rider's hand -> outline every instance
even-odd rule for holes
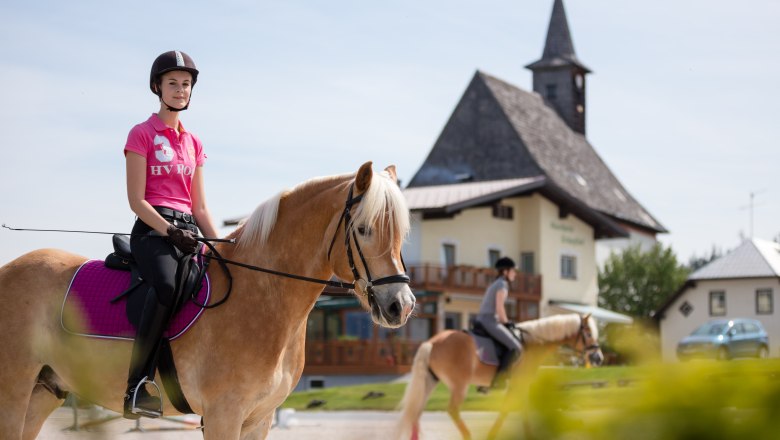
[[[198,242],[197,242],[195,233],[185,229],[180,229],[171,224],[167,227],[168,241],[184,253],[193,253],[196,251]]]

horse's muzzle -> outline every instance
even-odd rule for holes
[[[601,366],[603,364],[604,358],[603,354],[599,348],[595,350],[588,353],[588,359],[591,365],[597,367]]]
[[[379,325],[390,328],[396,328],[405,324],[414,309],[416,300],[408,285],[403,283],[394,283],[385,285],[373,287],[374,297],[374,301],[371,312],[374,322]]]

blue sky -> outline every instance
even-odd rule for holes
[[[76,2],[7,0],[0,4],[0,210],[0,222],[16,227],[128,231],[134,219],[125,199],[123,146],[129,129],[158,109],[157,99],[148,89],[148,68],[159,53],[176,48],[190,53],[201,71],[190,109],[182,115],[185,126],[202,137],[208,156],[206,171],[208,201],[216,221],[245,214],[272,194],[312,177],[355,171],[363,161],[373,160],[378,169],[396,163],[402,182],[408,182],[426,156],[477,68],[527,90],[532,76],[523,66],[540,58],[553,0],[517,1],[256,1]],[[748,203],[750,193],[755,191],[754,237],[772,239],[780,234],[779,136],[780,88],[777,83],[780,4],[776,0],[631,2],[568,0],[565,4],[577,54],[594,73],[588,77],[588,139],[631,194],[672,232],[659,237],[685,261],[716,246],[724,250],[734,248],[750,230]],[[110,237],[0,231],[0,265],[36,247],[56,247],[100,259],[110,250]]]

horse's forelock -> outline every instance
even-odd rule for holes
[[[588,325],[591,331],[591,334],[594,340],[599,340],[598,324],[596,320],[592,315],[588,319]]]
[[[402,240],[408,235],[410,228],[410,222],[409,213],[405,198],[398,185],[385,170],[381,172],[373,174],[371,183],[364,194],[353,215],[353,221],[355,225],[371,225],[378,221],[382,223],[387,222],[390,227],[390,240],[394,240],[397,233]],[[383,231],[377,231],[380,235]]]

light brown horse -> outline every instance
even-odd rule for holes
[[[409,228],[409,214],[392,166],[380,173],[374,173],[368,161],[357,173],[310,180],[263,203],[232,235],[238,243],[217,246],[223,257],[253,265],[308,277],[327,280],[334,274],[347,281],[355,278],[347,257],[348,249],[356,255],[354,265],[362,280],[355,282],[358,297],[377,325],[394,328],[404,325],[416,302],[407,282],[367,283],[367,270],[372,277],[394,279],[404,272],[400,257],[401,243]],[[193,410],[204,417],[204,437],[208,440],[265,439],[274,411],[293,390],[304,368],[304,348],[307,317],[322,289],[321,285],[233,267],[233,292],[227,303],[206,311],[194,327],[171,344],[182,388]],[[121,413],[132,342],[72,336],[61,329],[59,313],[69,281],[86,258],[58,250],[46,249],[29,253],[0,268],[0,344],[4,357],[0,373],[0,440],[34,439],[48,415],[62,403],[63,392],[72,391],[100,405]],[[209,272],[216,298],[226,289],[227,279],[213,263]],[[166,397],[163,406],[166,414],[177,413]],[[347,202],[349,193],[356,199],[353,207]],[[361,249],[366,264],[356,256]],[[336,244],[329,250],[333,236]]]
[[[419,421],[428,399],[439,380],[451,390],[448,412],[464,439],[471,439],[471,434],[460,415],[459,407],[466,398],[469,385],[490,386],[497,367],[480,362],[472,336],[462,331],[446,330],[435,335],[419,347],[413,362],[410,380],[400,405],[401,415],[396,430],[396,438],[404,440],[411,439],[416,440],[419,436]],[[511,372],[505,400],[499,411],[499,417],[493,425],[488,438],[495,437],[507,415],[512,400],[521,397],[514,393],[522,382],[521,377],[527,379],[538,367],[540,362],[562,345],[567,345],[585,357],[585,361],[598,366],[604,361],[598,342],[598,331],[595,321],[588,315],[564,314],[518,323],[515,330],[518,336],[522,335],[524,349],[523,353]]]

